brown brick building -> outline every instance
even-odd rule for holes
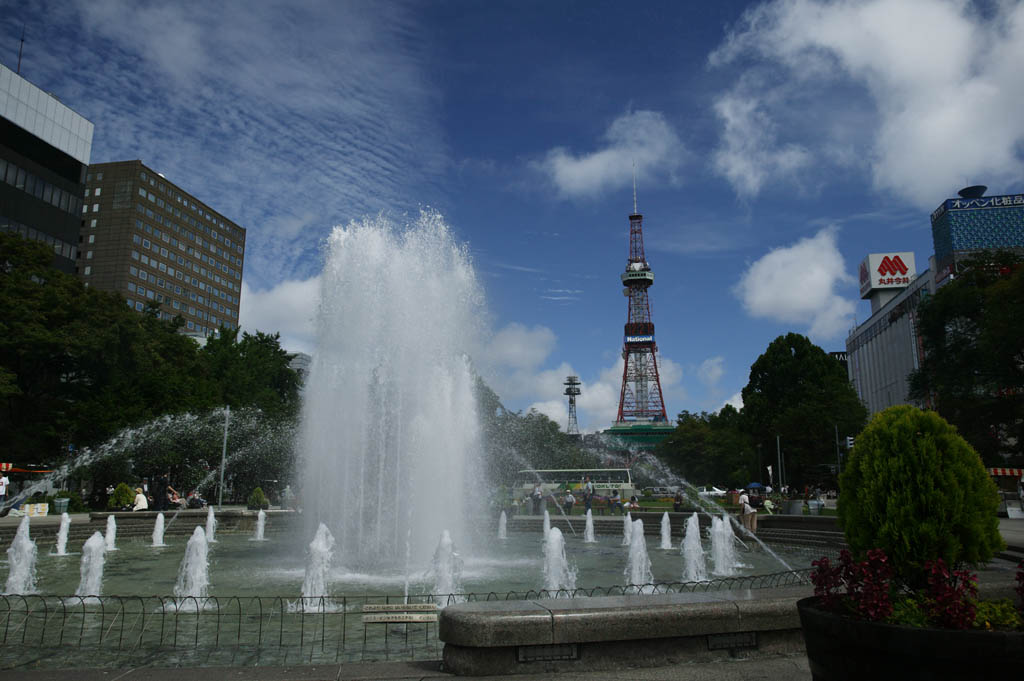
[[[161,303],[160,315],[168,320],[180,314],[186,321],[185,332],[208,335],[222,325],[230,329],[237,328],[246,231],[137,160],[90,165],[88,170],[83,207],[77,273],[86,285],[120,293],[133,308],[142,311],[151,300]]]

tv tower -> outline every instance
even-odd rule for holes
[[[572,375],[567,377],[564,383],[566,387],[564,393],[569,399],[568,423],[566,433],[578,435],[579,429],[577,420],[576,405],[575,397],[581,394],[580,386],[581,384],[577,376]]]
[[[654,283],[654,274],[645,258],[643,242],[642,217],[637,210],[635,172],[634,168],[634,211],[629,217],[630,228],[629,255],[625,272],[620,276],[624,286],[623,293],[628,299],[627,321],[624,328],[624,340],[622,354],[625,361],[616,426],[626,426],[635,424],[667,421],[656,358],[656,346],[647,289]]]

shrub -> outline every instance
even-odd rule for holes
[[[248,498],[247,505],[248,508],[253,510],[260,509],[269,509],[269,502],[261,487],[256,487]]]
[[[117,511],[127,507],[132,507],[134,503],[135,494],[134,490],[125,483],[122,482],[117,485],[113,494],[108,498],[107,509],[113,511]]]
[[[888,557],[896,579],[912,589],[924,590],[929,582],[925,564],[941,559],[955,570],[964,563],[979,564],[990,559],[1005,546],[998,530],[997,510],[999,501],[995,484],[989,477],[979,456],[949,423],[933,412],[902,404],[878,413],[858,437],[845,471],[841,474],[838,519],[854,556],[865,556],[870,549],[881,548]]]
[[[80,513],[88,510],[80,495],[76,492],[65,490],[59,490],[51,497],[47,497],[47,502],[52,503],[55,499],[64,498],[69,498],[68,513]]]

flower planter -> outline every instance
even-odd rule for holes
[[[888,678],[906,681],[917,679],[953,680],[960,679],[1020,679],[1024,656],[1024,632],[1007,632],[919,628],[863,621],[821,610],[817,606],[819,599],[811,596],[797,602],[812,678],[818,681],[858,680]]]

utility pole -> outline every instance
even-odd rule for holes
[[[782,462],[780,441],[780,437],[778,434],[776,438],[777,442],[777,452],[779,475],[779,485],[780,489],[784,486],[785,482],[784,473],[782,466]]]
[[[218,496],[218,510],[222,507],[226,457],[228,430],[230,411],[230,406],[226,405],[225,409],[224,432],[223,438],[222,457],[220,472],[220,482]]]
[[[841,464],[839,444],[838,433],[838,428],[837,424],[834,424],[835,428],[835,444],[837,460],[837,477],[841,472]]]

